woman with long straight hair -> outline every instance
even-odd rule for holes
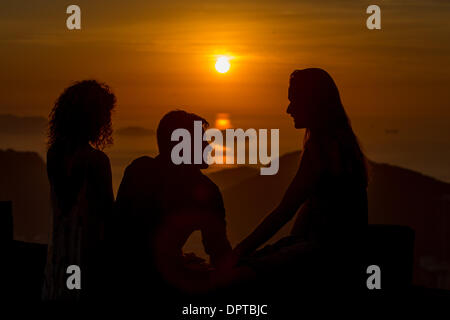
[[[84,80],[76,83],[65,89],[56,102],[50,115],[49,130],[49,146],[47,156],[47,169],[51,190],[51,198],[53,214],[52,225],[52,234],[50,239],[43,295],[44,300],[75,300],[98,299],[103,285],[102,281],[105,270],[105,223],[111,213],[114,199],[112,186],[111,169],[109,159],[101,150],[112,142],[111,113],[115,105],[116,99],[108,86],[93,80]],[[69,266],[74,266],[67,273]],[[81,276],[77,279],[78,270]]]
[[[290,103],[286,112],[293,117],[296,129],[306,129],[301,161],[297,172],[279,204],[260,224],[255,230],[234,249],[235,256],[241,258],[250,256],[254,251],[268,240],[297,214],[291,236],[279,242],[277,250],[266,250],[255,265],[263,267],[292,259],[295,254],[309,248],[319,248],[332,251],[349,249],[361,240],[368,222],[367,195],[367,178],[366,161],[342,104],[336,84],[326,71],[315,68],[294,71],[291,75],[288,96]]]

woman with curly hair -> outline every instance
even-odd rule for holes
[[[111,114],[116,102],[115,96],[107,85],[91,80],[84,80],[76,83],[65,89],[56,102],[50,115],[49,128],[49,146],[47,156],[47,169],[51,190],[51,197],[53,213],[52,225],[52,236],[50,240],[43,296],[44,300],[76,300],[97,299],[103,284],[102,275],[105,258],[105,222],[111,213],[114,199],[112,186],[111,169],[109,159],[101,150],[112,142],[112,133]],[[81,273],[81,290],[73,289],[69,284],[76,285],[76,283],[68,280],[67,268],[72,265],[79,266]]]

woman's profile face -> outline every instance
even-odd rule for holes
[[[290,102],[287,109],[288,114],[293,117],[294,121],[294,125],[296,129],[310,128],[310,121],[308,115],[308,110],[311,104],[308,99],[306,95],[302,95],[297,89],[295,93],[290,86],[289,91],[288,98]]]

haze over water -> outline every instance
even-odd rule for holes
[[[414,170],[450,183],[450,139],[446,139],[450,134],[450,129],[445,119],[414,118],[352,117],[352,124],[369,159],[378,162],[391,164]],[[105,150],[111,159],[115,190],[119,186],[125,167],[135,158],[145,155],[153,156],[157,155],[156,135],[126,136],[115,134],[115,144]],[[303,136],[303,130],[295,130],[289,116],[283,114],[278,117],[257,117],[251,120],[246,117],[232,119],[233,127],[250,128],[280,128],[280,155],[301,149]],[[45,161],[46,146],[44,134],[38,135],[11,135],[0,134],[0,149],[10,149],[25,151],[37,151]],[[215,165],[211,170],[216,170],[228,167]],[[152,122],[157,124],[157,118]],[[208,119],[212,124],[214,119]]]

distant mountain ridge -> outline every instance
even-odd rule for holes
[[[0,114],[0,134],[44,134],[47,129],[48,121],[45,117],[33,116],[19,116],[11,114]],[[123,127],[116,130],[115,131],[116,134],[124,136],[151,136],[155,135],[155,130],[143,127],[137,126],[129,126],[127,127]]]
[[[47,178],[45,163],[37,153],[33,152],[19,152],[11,150],[0,150],[0,201],[12,201],[13,211],[14,236],[16,240],[44,243],[47,242],[50,224],[50,217],[51,213],[49,184]]]
[[[155,131],[152,129],[148,129],[143,127],[133,126],[129,126],[131,127],[126,127],[120,128],[116,130],[116,134],[124,136],[151,136],[155,135]]]
[[[0,133],[7,134],[40,134],[45,133],[47,126],[47,119],[43,117],[34,116],[30,116],[22,117],[14,115],[8,114],[2,114],[0,117]]]

